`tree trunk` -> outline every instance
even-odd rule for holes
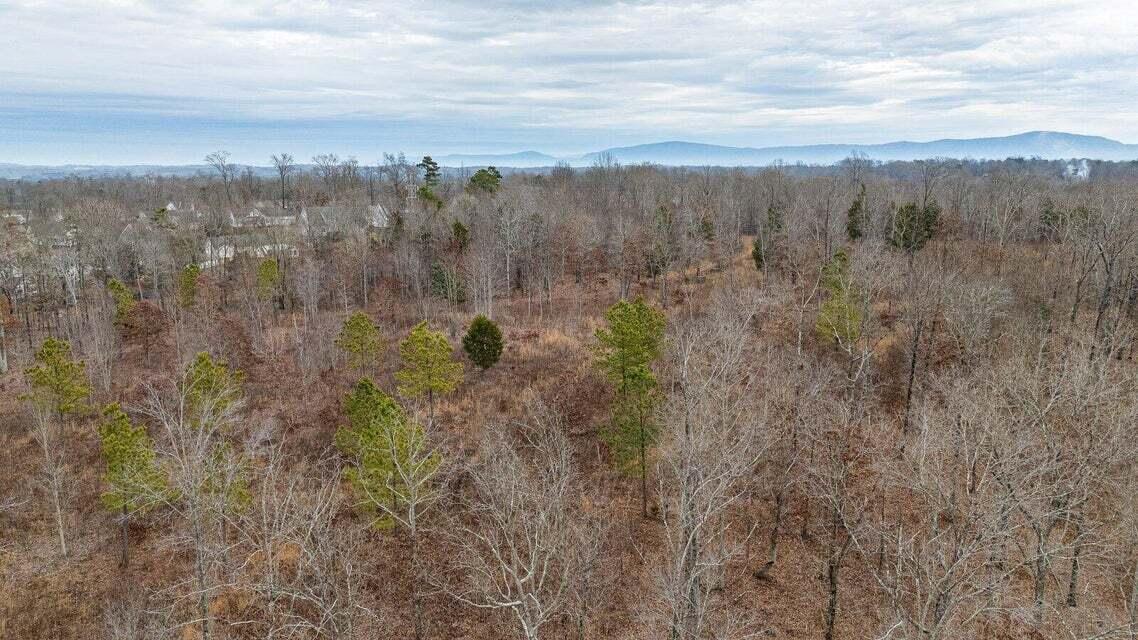
[[[775,502],[774,521],[770,533],[768,543],[768,559],[760,568],[753,572],[754,577],[758,579],[765,579],[776,564],[778,553],[778,542],[783,514],[785,499],[785,489],[780,489],[775,495]]]
[[[647,503],[647,478],[646,455],[647,441],[644,422],[643,408],[641,405],[638,409],[639,415],[639,454],[642,513],[643,518],[648,518]]]
[[[838,596],[839,574],[840,569],[839,564],[831,557],[827,563],[828,597],[828,602],[825,617],[825,629],[824,636],[825,640],[833,640],[836,618],[838,611]]]
[[[3,323],[3,318],[0,318],[0,375],[6,374],[8,371],[8,362],[5,335],[5,329]]]
[[[1090,354],[1092,361],[1099,350],[1100,342],[1105,338],[1104,321],[1105,317],[1113,290],[1114,268],[1113,262],[1108,262],[1104,260],[1104,282],[1097,308],[1093,339],[1091,346],[1091,352]]]
[[[1136,560],[1131,576],[1132,582],[1128,601],[1130,630],[1131,635],[1138,635],[1138,560]]]
[[[68,552],[65,536],[65,528],[62,511],[61,499],[59,485],[58,471],[55,471],[52,480],[52,496],[55,516],[56,520],[61,551],[62,555],[67,556]]]
[[[418,539],[417,532],[412,531],[410,536],[411,540],[411,548],[410,561],[412,577],[412,596],[413,630],[415,640],[421,640],[423,637],[423,620],[421,596],[419,591],[418,560]]]
[[[647,504],[647,492],[646,453],[644,445],[642,441],[639,454],[640,458],[641,476],[640,480],[641,490],[642,515],[643,519],[648,517]]]
[[[39,435],[41,440],[40,444],[44,455],[44,471],[48,476],[48,481],[50,486],[52,505],[56,522],[59,542],[62,555],[67,557],[68,551],[65,535],[65,527],[62,510],[60,485],[62,472],[59,464],[51,457],[51,445],[49,441],[49,435],[50,425],[43,424],[39,427],[43,430]],[[43,417],[45,421],[50,419]]]
[[[198,606],[202,632],[200,640],[210,640],[210,622],[209,603],[207,587],[207,572],[205,558],[205,548],[204,533],[202,529],[200,520],[201,516],[195,508],[190,510],[193,521],[192,529],[195,547],[195,574],[198,590]]]
[[[1077,607],[1077,597],[1078,581],[1080,566],[1080,557],[1083,545],[1082,541],[1082,537],[1081,517],[1076,517],[1074,521],[1075,531],[1075,544],[1071,564],[1066,605],[1072,608]]]
[[[911,353],[903,418],[902,429],[902,435],[908,435],[909,429],[912,398],[919,352],[919,348],[924,319],[923,316],[918,318],[914,331],[913,339],[911,347]]]
[[[129,534],[128,511],[126,505],[123,505],[121,515],[120,525],[121,535],[121,543],[120,568],[126,568],[129,563],[128,547],[129,541]]]
[[[1045,597],[1046,579],[1047,575],[1046,570],[1046,558],[1044,548],[1045,542],[1040,538],[1037,548],[1037,556],[1034,562],[1034,578],[1033,582],[1034,604],[1035,609],[1034,614],[1034,618],[1036,625],[1042,624],[1043,620]]]

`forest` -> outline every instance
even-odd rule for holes
[[[1138,163],[1093,162],[1072,173],[1069,163],[1043,160],[875,162],[858,155],[826,168],[779,164],[757,169],[622,165],[603,157],[589,168],[457,169],[393,154],[370,166],[328,153],[302,162],[285,153],[272,157],[273,177],[236,164],[219,150],[202,173],[0,182],[0,637],[28,639],[704,639],[791,638],[902,640],[1138,638],[1138,371],[1134,361],[1138,308]]]

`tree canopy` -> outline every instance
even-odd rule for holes
[[[849,273],[849,258],[844,250],[839,250],[824,267],[822,284],[828,295],[827,299],[822,304],[816,324],[816,330],[823,339],[840,344],[849,345],[856,341],[861,335],[862,316],[861,301],[850,280]]]
[[[362,370],[372,366],[377,362],[383,346],[383,341],[378,329],[366,313],[359,311],[353,313],[346,319],[336,340],[337,346],[347,354],[350,366],[358,370]]]
[[[116,311],[115,318],[117,322],[124,323],[137,303],[133,293],[118,279],[112,278],[107,283],[106,287],[114,302]]]
[[[91,391],[86,375],[84,362],[72,358],[71,346],[68,342],[48,337],[34,355],[35,365],[25,370],[25,376],[31,388],[30,398],[36,405],[61,417],[70,414],[81,413],[87,409],[86,401]]]
[[[424,428],[410,419],[396,401],[377,387],[370,379],[365,377],[359,380],[351,393],[346,396],[343,406],[350,422],[337,430],[336,443],[341,452],[350,459],[351,466],[345,470],[345,476],[357,494],[361,510],[374,517],[373,525],[379,528],[390,528],[396,521],[394,515],[411,496],[411,487],[434,475],[441,461],[441,456],[427,446]]]
[[[469,189],[476,192],[493,193],[501,187],[502,175],[494,166],[489,166],[475,172],[471,177],[468,184]]]
[[[453,349],[444,334],[430,330],[425,321],[415,326],[409,334],[399,345],[399,351],[404,367],[396,373],[400,394],[409,397],[416,397],[426,394],[435,395],[449,393],[461,383],[463,376],[462,363],[452,360]]]
[[[155,505],[167,489],[165,476],[156,463],[153,444],[143,425],[134,426],[117,402],[104,407],[99,431],[102,453],[107,467],[103,478],[109,489],[102,494],[103,503],[109,510],[129,512],[144,511]]]
[[[640,477],[642,512],[647,517],[647,492],[648,450],[653,447],[658,437],[658,427],[654,415],[658,395],[656,390],[657,382],[650,365],[659,355],[663,343],[665,315],[639,298],[632,302],[622,300],[613,305],[604,315],[608,326],[597,330],[597,364],[615,387],[611,424],[604,434],[618,466],[624,472]]]
[[[482,314],[475,317],[463,339],[463,348],[473,362],[483,370],[490,368],[498,361],[503,350],[503,335],[497,324]]]

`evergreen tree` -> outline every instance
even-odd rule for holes
[[[432,190],[440,183],[441,177],[441,172],[438,163],[429,156],[424,156],[420,162],[416,166],[423,171],[423,179],[425,186]]]
[[[106,287],[115,304],[116,313],[115,318],[117,322],[121,323],[125,322],[137,303],[132,292],[118,279],[112,278],[107,283]]]
[[[231,370],[224,361],[215,361],[208,353],[202,352],[197,355],[195,359],[187,368],[185,375],[185,410],[188,417],[197,424],[198,428],[208,428],[217,417],[226,414],[229,409],[241,401],[243,394],[241,387],[244,381],[243,372],[236,370]]]
[[[347,353],[350,366],[358,370],[363,370],[376,364],[383,346],[382,338],[377,327],[363,311],[357,311],[346,319],[336,341],[337,346]]]
[[[455,220],[452,225],[453,240],[460,254],[465,251],[469,243],[469,230],[460,220]]]
[[[438,260],[431,264],[429,285],[431,294],[446,299],[453,304],[459,304],[465,301],[465,284],[457,270],[448,267]]]
[[[348,418],[348,425],[339,427],[336,436],[337,447],[352,461],[352,466],[344,472],[346,477],[361,497],[360,505],[370,514],[374,514],[380,500],[385,501],[390,505],[394,501],[392,489],[388,487],[394,472],[390,449],[387,445],[388,433],[407,421],[404,411],[393,399],[377,387],[370,378],[362,377],[344,400],[344,410]],[[387,528],[392,524],[389,518],[376,520],[376,527]]]
[[[857,196],[847,212],[846,232],[849,240],[854,241],[859,240],[863,235],[863,230],[866,216],[865,203],[866,190],[863,183],[860,188]]]
[[[472,191],[490,193],[496,192],[501,187],[502,176],[495,166],[490,166],[476,171],[469,180],[468,188]]]
[[[433,205],[436,212],[443,207],[443,200],[435,193],[431,187],[427,185],[422,185],[416,193],[419,199],[423,204],[425,209],[428,209],[427,205]]]
[[[411,420],[392,398],[377,388],[371,380],[363,377],[345,400],[345,411],[349,417],[349,425],[339,428],[336,438],[337,446],[349,459],[350,465],[345,471],[345,476],[357,496],[360,510],[373,518],[373,526],[384,530],[399,524],[406,532],[412,544],[408,559],[413,580],[411,599],[415,638],[422,638],[422,615],[419,591],[418,533],[420,520],[439,495],[433,483],[442,461],[441,453],[431,444],[424,428]]]
[[[899,208],[894,212],[890,237],[890,243],[895,247],[911,254],[915,253],[924,247],[927,242],[934,236],[939,219],[940,209],[939,205],[934,200],[921,207],[914,203],[908,203]]]
[[[757,271],[763,271],[765,264],[765,256],[761,241],[757,236],[752,242],[751,256]]]
[[[90,393],[83,363],[72,359],[70,345],[64,341],[48,338],[34,356],[36,364],[25,370],[25,377],[31,390],[24,398],[33,404],[35,421],[33,435],[43,455],[40,470],[55,516],[55,522],[62,554],[66,556],[68,552],[64,511],[64,488],[70,454],[67,447],[72,435],[63,431],[64,421],[68,415],[86,411],[86,400]]]
[[[639,367],[646,367],[659,356],[662,345],[665,320],[663,313],[653,308],[640,297],[633,301],[621,300],[607,310],[604,316],[609,327],[596,330],[596,336],[599,342],[598,353],[598,364],[602,370],[617,386],[618,390],[624,385],[629,372]]]
[[[230,368],[225,361],[215,360],[202,351],[187,368],[184,383],[185,412],[192,428],[204,433],[214,432],[219,435],[218,426],[227,422],[230,416],[243,400],[244,372]],[[248,506],[252,499],[244,460],[228,441],[218,439],[213,446],[201,478],[203,482],[199,489],[202,495],[209,496],[219,513],[238,513]]]
[[[68,342],[48,337],[34,356],[36,364],[24,371],[31,391],[28,397],[39,407],[50,412],[61,419],[70,414],[79,414],[86,410],[86,402],[91,390],[86,375],[84,362],[71,358],[71,348]]]
[[[400,502],[405,499],[407,486],[410,481],[400,470],[407,467],[415,452],[425,447],[424,427],[414,423],[396,401],[365,376],[345,398],[344,405],[349,424],[339,427],[336,436],[337,447],[349,458],[351,465],[345,472],[346,477],[360,498],[361,509],[376,518],[374,525],[380,528],[390,528],[394,523],[391,512],[400,510]],[[442,458],[435,454],[420,464],[417,473],[433,474]]]
[[[654,418],[657,399],[656,380],[649,365],[658,358],[662,346],[666,319],[664,315],[639,298],[633,302],[622,300],[613,305],[605,314],[608,327],[597,330],[597,364],[615,388],[612,424],[604,435],[622,471],[641,477],[642,514],[647,518],[647,490],[648,452],[657,440],[659,430]]]
[[[258,296],[263,300],[270,300],[276,293],[280,283],[280,278],[279,267],[276,260],[272,258],[266,258],[259,263],[258,267],[256,284]]]
[[[503,349],[503,337],[500,329],[497,324],[485,316],[480,314],[474,318],[463,340],[463,348],[473,362],[483,370],[490,368],[498,361]]]
[[[434,401],[436,396],[452,392],[463,379],[463,364],[452,359],[452,348],[443,333],[430,331],[425,321],[415,326],[410,333],[398,346],[404,368],[396,373],[400,394],[409,397],[417,397],[426,394],[428,399],[429,413],[429,427],[433,427],[434,419]]]
[[[825,267],[823,271],[822,285],[828,294],[827,300],[822,303],[819,315],[815,325],[817,333],[825,340],[842,345],[850,345],[860,337],[861,331],[862,313],[858,297],[849,279],[849,259],[845,251],[839,250]]]
[[[198,278],[199,278],[201,271],[200,267],[196,264],[190,263],[183,268],[179,275],[177,286],[177,301],[179,305],[184,308],[189,308],[193,306],[196,300]]]
[[[103,420],[99,428],[102,452],[106,465],[104,479],[109,488],[101,497],[104,504],[111,511],[120,512],[121,542],[120,567],[128,565],[128,540],[129,516],[146,511],[162,500],[167,490],[165,477],[155,462],[155,454],[152,443],[144,427],[132,425],[129,418],[118,403],[105,406]]]

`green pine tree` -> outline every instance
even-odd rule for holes
[[[760,238],[756,237],[752,242],[751,256],[757,271],[763,271],[765,264],[765,255]]]
[[[419,583],[418,538],[419,522],[439,495],[433,483],[442,461],[441,454],[434,448],[422,426],[412,421],[392,398],[377,388],[371,380],[363,377],[345,400],[345,411],[349,418],[349,424],[339,428],[336,438],[337,446],[350,461],[345,476],[357,497],[359,510],[370,517],[375,528],[386,529],[399,525],[404,529],[410,540],[411,551],[407,559],[413,579],[410,601],[416,638],[422,637],[422,613]]]
[[[658,427],[654,418],[659,397],[656,378],[648,367],[638,367],[630,370],[625,379],[625,390],[614,398],[611,425],[602,435],[613,453],[618,469],[631,476],[644,479],[647,474],[648,463],[647,455],[658,439]],[[646,500],[642,500],[642,507],[646,506]]]
[[[483,370],[490,368],[499,360],[504,346],[502,333],[498,325],[482,314],[475,317],[463,339],[463,348],[473,362]]]
[[[191,263],[183,268],[179,275],[177,286],[177,301],[180,307],[189,308],[193,306],[196,300],[197,290],[197,285],[201,270],[197,264]]]
[[[655,409],[657,400],[656,379],[649,366],[658,358],[662,346],[666,321],[664,314],[639,299],[632,302],[620,300],[605,313],[607,328],[597,329],[597,364],[614,386],[615,394],[612,423],[605,436],[619,467],[626,472],[641,477],[641,490],[642,514],[647,518],[647,487],[648,453],[658,439],[658,426],[655,420]]]
[[[423,171],[423,177],[424,183],[428,188],[433,190],[441,181],[441,172],[438,163],[429,156],[424,156],[420,162],[416,166]]]
[[[822,284],[828,295],[827,299],[822,303],[819,315],[815,326],[818,333],[823,339],[844,346],[852,345],[861,336],[862,312],[859,297],[853,287],[849,277],[849,259],[844,250],[839,250],[823,270]]]
[[[272,258],[266,258],[260,262],[258,266],[256,284],[258,296],[263,300],[269,300],[273,298],[276,293],[280,283],[280,276],[279,267],[276,260]]]
[[[452,357],[453,350],[444,334],[430,330],[425,321],[415,326],[410,333],[398,346],[404,368],[396,373],[399,393],[407,397],[418,397],[427,394],[429,411],[429,428],[434,426],[434,403],[436,396],[449,393],[454,390],[463,379],[463,368],[461,362],[454,361]]]
[[[494,193],[501,187],[502,175],[494,166],[490,166],[483,169],[480,169],[473,174],[469,181],[468,187],[470,191],[489,193]]]
[[[86,401],[91,391],[86,375],[84,362],[72,359],[70,346],[68,342],[48,337],[34,356],[36,364],[25,370],[25,376],[31,389],[27,397],[40,408],[53,414],[61,420],[69,414],[80,414],[87,410]]]
[[[168,490],[165,477],[156,463],[153,445],[144,426],[133,426],[130,420],[118,403],[105,406],[103,413],[103,420],[99,427],[102,453],[106,464],[104,479],[109,489],[100,496],[107,509],[120,513],[121,541],[120,566],[126,566],[129,560],[128,549],[129,518],[135,514],[145,512],[160,502]]]
[[[908,253],[913,254],[921,250],[934,235],[939,221],[940,208],[934,199],[922,207],[914,203],[907,203],[896,210],[893,215],[890,243],[895,247]]]
[[[378,361],[384,343],[378,329],[365,312],[357,311],[349,316],[345,321],[336,341],[337,346],[347,354],[349,363],[352,368],[362,371],[375,365]]]
[[[459,253],[461,253],[465,251],[469,243],[469,230],[460,220],[454,220],[452,227],[453,240],[457,248]]]
[[[344,408],[348,418],[348,424],[339,428],[336,435],[336,445],[352,464],[344,473],[358,496],[361,509],[375,519],[375,527],[390,528],[394,523],[393,514],[400,511],[400,502],[406,500],[408,484],[414,481],[414,477],[404,477],[414,454],[425,447],[425,433],[422,427],[413,422],[395,400],[381,390],[367,377],[360,380],[344,402]],[[433,474],[441,460],[437,453],[416,465],[415,473]]]
[[[118,279],[112,278],[107,283],[106,287],[114,302],[116,311],[115,317],[116,321],[120,323],[125,322],[137,303],[132,292]]]
[[[208,428],[221,417],[226,415],[241,402],[243,396],[242,385],[245,377],[241,371],[231,370],[224,361],[216,361],[208,354],[204,352],[198,354],[193,362],[186,368],[185,379],[186,416],[200,428]]]

